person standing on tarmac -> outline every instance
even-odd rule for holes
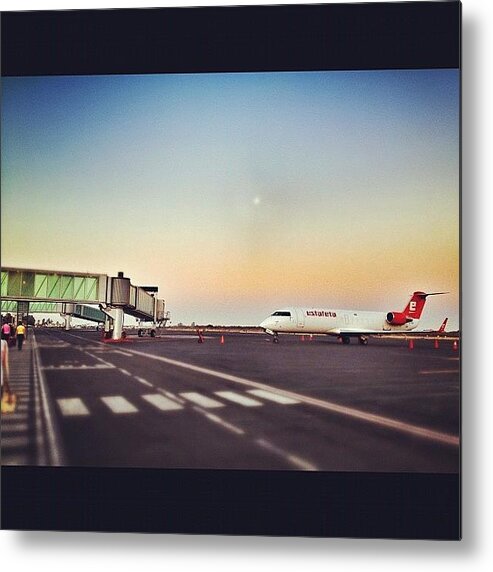
[[[3,398],[4,388],[5,384],[5,389],[10,395],[9,378],[9,365],[8,344],[6,340],[2,338],[1,343],[1,395]]]
[[[3,339],[7,341],[8,344],[10,338],[11,332],[11,328],[10,324],[6,321],[5,321],[2,326],[1,335],[1,339]]]
[[[25,339],[26,329],[25,325],[21,322],[17,327],[16,332],[17,346],[19,351],[21,351],[24,340]]]

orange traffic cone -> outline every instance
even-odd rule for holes
[[[439,343],[438,339],[435,339],[434,342],[434,349],[439,349]]]
[[[409,342],[409,349],[412,350],[414,349],[414,339],[410,339]]]
[[[224,335],[221,335],[220,342],[221,345],[224,345]]]
[[[453,350],[456,351],[458,350],[458,344],[457,340],[454,340],[453,345]]]

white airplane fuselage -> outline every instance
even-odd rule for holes
[[[401,325],[388,324],[386,312],[379,312],[337,309],[288,307],[275,312],[259,325],[270,333],[294,333],[340,335],[359,335],[375,333],[404,332],[415,330],[419,323],[419,319],[413,319]]]
[[[314,307],[289,307],[276,311],[259,325],[268,333],[274,336],[274,341],[278,341],[278,333],[324,334],[340,336],[345,344],[349,342],[351,336],[359,336],[360,342],[366,344],[365,334],[405,333],[413,330],[417,327],[428,296],[443,294],[443,292],[426,293],[421,291],[416,291],[402,311],[381,312]]]

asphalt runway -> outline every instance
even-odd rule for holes
[[[36,329],[23,351],[14,356],[19,365],[33,352],[33,414],[41,417],[29,424],[31,434],[48,450],[36,460],[54,465],[186,468],[406,472],[459,472],[460,386],[459,357],[450,340],[441,340],[437,350],[430,339],[415,340],[412,351],[404,339],[370,339],[368,346],[338,344],[334,338],[320,337],[281,336],[279,344],[273,344],[266,334],[224,334],[223,345],[220,334],[207,333],[203,344],[189,335],[170,334],[155,338],[130,337],[123,343],[103,343],[96,331]],[[2,432],[12,438],[2,419]]]

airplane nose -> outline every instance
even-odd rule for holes
[[[270,318],[267,318],[261,322],[259,326],[264,329],[269,329],[272,324]]]

